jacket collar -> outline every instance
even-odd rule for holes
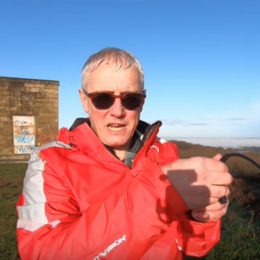
[[[70,145],[73,149],[82,151],[86,153],[91,153],[92,156],[109,151],[113,153],[109,147],[103,148],[105,147],[100,141],[94,132],[91,128],[89,122],[89,118],[77,118],[72,125],[69,130],[65,128],[61,129],[58,136],[58,140]],[[129,150],[126,157],[125,164],[131,167],[133,159],[134,159],[137,153],[141,150],[145,152],[154,141],[161,125],[161,121],[157,121],[153,124],[149,124],[145,122],[140,120],[135,133],[132,139]]]

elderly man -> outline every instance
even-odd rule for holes
[[[76,120],[70,130],[64,128],[60,130],[57,141],[35,150],[32,154],[25,177],[23,193],[17,203],[18,219],[17,228],[19,252],[21,259],[141,259],[182,259],[184,255],[203,256],[219,241],[220,219],[226,212],[228,204],[229,185],[232,179],[225,165],[220,160],[219,154],[214,159],[199,157],[178,160],[177,147],[172,143],[163,141],[157,137],[160,121],[150,125],[139,119],[146,97],[142,68],[138,60],[126,51],[114,48],[107,48],[91,56],[83,67],[82,76],[82,87],[80,91],[80,99],[88,118]]]

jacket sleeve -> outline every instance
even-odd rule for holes
[[[220,234],[221,220],[203,223],[204,222],[197,222],[190,219],[184,215],[179,221],[179,222],[175,224],[173,228],[177,231],[178,229],[178,236],[176,242],[178,243],[178,247],[185,253],[183,254],[196,257],[202,257],[209,253],[210,250],[219,242],[220,238]]]
[[[183,259],[183,255],[191,256],[196,257],[202,257],[209,253],[213,246],[219,241],[220,237],[220,221],[213,222],[207,223],[201,223],[192,221],[185,217],[183,217],[181,221],[173,221],[168,230],[156,239],[152,246],[147,250],[141,260],[166,259],[175,259],[173,260]],[[178,254],[172,249],[176,247],[180,254]]]
[[[166,208],[170,223],[168,228],[164,233],[157,237],[151,247],[147,250],[142,259],[146,260],[161,259],[182,259],[182,255],[198,257],[202,257],[208,254],[213,247],[220,241],[220,234],[221,220],[209,222],[199,222],[192,220],[187,213],[188,211],[183,200],[179,194],[166,178],[163,182],[157,182],[157,190],[159,187],[159,193],[160,193],[166,196],[162,199],[167,203],[163,206]],[[159,184],[162,184],[161,188]]]
[[[221,220],[209,222],[199,222],[195,221],[187,214],[188,210],[184,207],[185,203],[179,194],[171,184],[165,175],[164,175],[159,178],[165,178],[162,189],[158,192],[165,195],[166,206],[170,217],[171,225],[164,234],[157,239],[151,248],[151,250],[147,252],[147,256],[153,255],[153,252],[156,252],[156,248],[161,248],[163,244],[166,249],[171,240],[173,244],[177,245],[177,249],[186,255],[197,257],[205,256],[220,240]],[[161,141],[159,148],[160,153],[158,161],[161,166],[178,159],[178,153],[177,146],[173,143],[165,141]],[[172,252],[169,249],[169,256]],[[167,250],[164,251],[167,255]]]

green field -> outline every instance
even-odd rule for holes
[[[16,212],[15,205],[19,195],[22,189],[22,184],[24,175],[26,168],[26,164],[0,164],[0,219],[0,259],[17,259],[16,232],[15,234],[16,226]]]
[[[231,204],[228,213],[223,220],[221,241],[211,252],[205,259],[225,259],[229,260],[234,259],[249,260],[260,259],[260,225],[259,210],[255,207],[259,206],[259,179],[255,179],[250,182],[251,176],[258,172],[247,165],[237,163],[231,170],[235,171],[239,176],[239,171],[243,170],[243,174],[249,176],[249,181],[245,181],[241,179],[236,180],[233,185],[233,193],[231,197]],[[0,225],[0,259],[18,259],[16,244],[16,236],[15,232],[16,222],[16,215],[15,204],[21,191],[23,179],[26,168],[26,164],[0,164]],[[191,156],[192,152],[184,144],[180,144],[180,152],[183,157]],[[203,154],[203,150],[197,151],[193,146],[193,153],[199,154]],[[211,154],[208,150],[207,154]],[[256,159],[259,159],[259,154]],[[215,153],[213,150],[210,152]],[[252,194],[256,194],[254,197]]]

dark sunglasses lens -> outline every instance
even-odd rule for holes
[[[97,109],[106,109],[110,108],[113,104],[115,99],[112,94],[106,93],[99,93],[94,96],[93,95],[92,101],[94,105]]]
[[[142,100],[142,96],[141,96],[138,94],[126,94],[126,95],[122,97],[122,103],[125,108],[129,110],[134,110],[138,108],[141,104]]]

